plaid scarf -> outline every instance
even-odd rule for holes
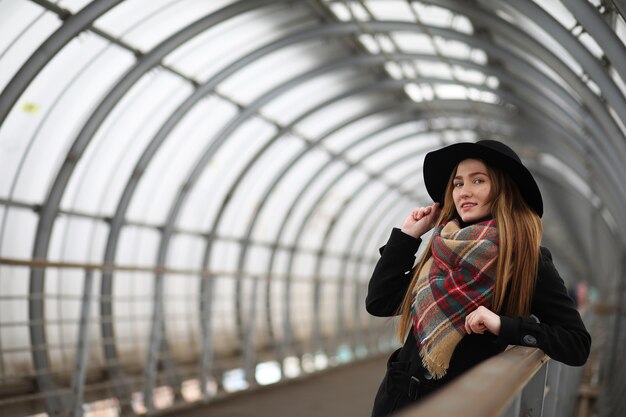
[[[495,220],[488,220],[460,229],[456,221],[450,221],[446,224],[435,229],[432,239],[432,255],[423,266],[413,292],[412,317],[412,326],[422,361],[427,370],[437,379],[443,377],[446,373],[454,350],[466,332],[464,327],[465,317],[481,305],[491,308],[491,295],[495,284],[498,250],[498,238]]]

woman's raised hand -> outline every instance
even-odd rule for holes
[[[418,238],[433,228],[441,210],[439,203],[434,203],[433,205],[425,207],[417,207],[413,209],[411,213],[406,219],[401,229],[405,233],[417,238]]]
[[[501,326],[501,321],[500,316],[483,306],[479,306],[476,310],[472,311],[465,319],[465,329],[468,334],[475,333],[482,334],[486,331],[488,331],[495,335],[499,335]]]

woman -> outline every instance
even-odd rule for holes
[[[553,359],[574,366],[582,366],[588,357],[591,339],[553,263],[549,250],[541,246],[543,204],[539,189],[531,174],[514,151],[498,141],[484,140],[476,143],[458,143],[427,154],[424,163],[424,179],[427,190],[436,204],[414,209],[400,229],[394,228],[386,245],[380,249],[381,257],[375,268],[369,284],[366,306],[369,313],[378,317],[400,316],[397,334],[404,345],[389,357],[387,372],[376,396],[372,416],[385,416],[424,397],[478,363],[501,352],[509,345],[537,346]],[[421,236],[435,226],[430,244],[417,266],[413,267]]]

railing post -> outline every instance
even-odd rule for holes
[[[88,328],[91,310],[93,282],[93,271],[89,269],[85,271],[85,277],[82,302],[81,307],[81,313],[78,332],[78,337],[75,366],[72,381],[72,390],[73,398],[72,417],[83,417],[83,403],[84,385],[86,373],[88,351],[89,345],[89,330]]]
[[[519,417],[541,417],[543,412],[544,395],[546,383],[547,369],[547,361],[534,375],[522,391],[520,403],[520,410]]]
[[[515,417],[524,416],[536,417],[541,416],[546,375],[545,363],[549,358],[539,349],[520,346],[514,346],[505,351],[484,361],[451,382],[447,386],[425,398],[413,407],[401,410],[397,417],[420,417],[424,416],[451,417],[501,417],[509,408],[518,409],[515,403],[511,405],[512,400],[518,402],[521,406]],[[519,391],[522,391],[521,399],[517,400]]]
[[[243,339],[243,345],[244,367],[246,375],[246,379],[250,388],[256,385],[255,373],[256,365],[256,353],[254,344],[255,340],[256,324],[256,312],[258,295],[258,289],[260,277],[256,276],[252,276],[252,289],[249,302],[249,314],[247,318],[247,326],[243,326],[244,330]]]
[[[550,361],[546,364],[548,368],[546,386],[547,384],[547,392],[544,401],[544,414],[548,417],[553,417],[556,415],[560,394],[560,382],[563,365],[559,362],[554,361]]]

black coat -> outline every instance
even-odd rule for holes
[[[541,255],[531,308],[531,315],[527,317],[511,317],[501,316],[501,329],[498,337],[490,333],[466,335],[456,347],[446,376],[434,381],[421,364],[415,337],[410,331],[402,348],[395,351],[389,359],[387,372],[377,393],[372,416],[386,415],[419,399],[442,386],[478,363],[503,351],[509,345],[537,346],[553,359],[574,366],[583,366],[589,354],[591,339],[572,300],[568,295],[564,283],[553,264],[551,254],[547,248],[541,246]],[[407,291],[414,272],[415,255],[421,241],[404,233],[399,228],[394,228],[386,245],[380,248],[381,257],[377,263],[369,283],[366,305],[367,311],[374,316],[387,317],[397,315],[399,307]]]

